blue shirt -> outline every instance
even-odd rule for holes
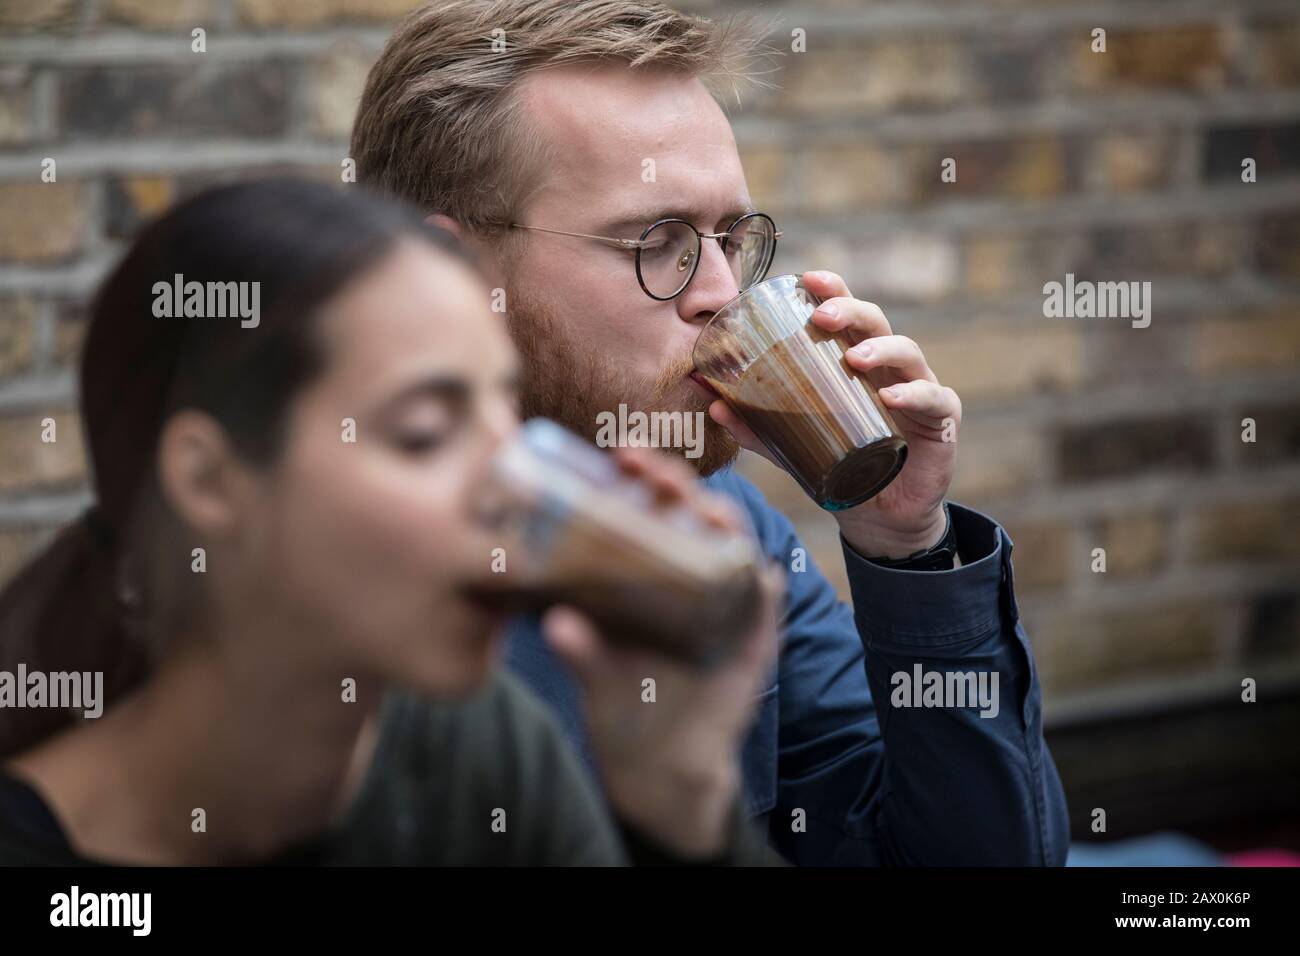
[[[1015,603],[1011,540],[998,524],[980,513],[949,503],[963,566],[950,571],[922,572],[887,569],[867,561],[841,539],[853,604],[845,605],[809,557],[804,570],[789,573],[782,641],[772,680],[759,699],[756,718],[740,757],[749,808],[777,852],[798,865],[1064,865],[1068,848],[1067,807],[1059,776],[1042,736],[1041,695],[1032,652]],[[551,707],[588,767],[594,769],[577,683],[545,642],[534,617],[513,621],[506,638],[507,665]],[[997,672],[999,704],[996,716],[982,716],[979,704],[963,707],[891,706],[892,674],[914,674],[917,664],[924,672]],[[759,490],[729,467],[705,480],[709,488],[741,503],[766,553],[788,570],[800,542],[790,521],[768,504]]]

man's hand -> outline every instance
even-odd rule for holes
[[[648,652],[615,646],[602,638],[587,618],[573,608],[553,607],[542,620],[551,647],[571,666],[584,690],[591,740],[611,805],[623,820],[684,857],[708,858],[724,850],[731,814],[740,793],[738,758],[740,742],[751,721],[756,700],[774,662],[777,642],[777,608],[785,585],[778,569],[765,570],[760,621],[729,658],[706,671]],[[615,453],[625,471],[638,475],[652,487],[660,508],[688,507],[715,528],[747,534],[739,513],[729,501],[704,492],[688,467],[662,454],[631,447]],[[655,701],[642,701],[642,680],[655,680]]]
[[[894,334],[882,310],[873,303],[853,298],[842,278],[834,273],[813,271],[802,274],[807,289],[824,302],[812,315],[811,322],[829,333],[847,329],[857,343],[847,354],[847,361],[876,387],[908,444],[908,459],[896,479],[876,497],[854,508],[834,513],[846,541],[863,556],[900,558],[935,545],[945,533],[946,519],[942,505],[954,472],[956,453],[955,435],[962,416],[961,401],[953,389],[940,385],[918,345],[909,337]],[[772,460],[759,439],[721,399],[710,406],[710,416],[729,431],[741,445]]]

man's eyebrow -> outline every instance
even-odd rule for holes
[[[681,219],[694,223],[705,220],[710,212],[697,207],[660,207],[631,211],[619,214],[604,223],[598,230],[602,235],[629,228],[636,228],[643,230],[658,221],[665,219]],[[732,206],[721,215],[718,221],[728,225],[744,215],[756,211],[751,203],[743,203]]]

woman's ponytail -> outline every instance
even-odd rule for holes
[[[65,528],[0,591],[0,679],[8,682],[16,699],[0,701],[0,760],[16,753],[77,721],[80,712],[52,707],[20,707],[16,698],[28,691],[17,683],[19,671],[48,674],[77,672],[103,674],[102,695],[108,702],[119,698],[141,679],[148,667],[144,649],[127,634],[126,618],[130,597],[118,589],[113,534],[95,508]]]

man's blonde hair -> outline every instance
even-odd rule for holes
[[[623,0],[454,0],[417,9],[403,20],[370,71],[355,121],[351,149],[360,180],[372,188],[414,203],[427,212],[442,212],[478,234],[505,227],[538,184],[546,152],[523,112],[518,90],[524,78],[546,67],[589,62],[625,63],[631,69],[660,70],[701,79],[715,96],[739,95],[741,81],[764,85],[752,65],[769,51],[761,46],[767,28],[751,17],[714,21],[681,13],[659,3]]]

